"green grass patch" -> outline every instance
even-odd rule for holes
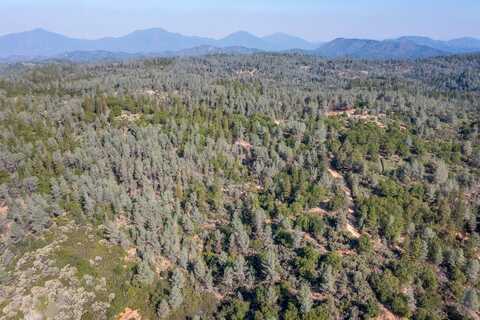
[[[101,238],[92,230],[87,232],[86,228],[82,228],[68,234],[68,240],[61,244],[61,248],[55,252],[55,259],[59,268],[68,264],[77,268],[78,272],[77,277],[83,281],[83,276],[87,274],[93,276],[97,281],[103,277],[106,279],[106,292],[97,292],[97,300],[108,301],[108,297],[112,292],[115,296],[107,313],[109,319],[112,319],[127,307],[134,309],[138,309],[143,316],[150,317],[154,316],[154,312],[150,303],[150,299],[152,288],[143,286],[132,281],[135,264],[123,261],[126,254],[121,247],[113,245],[106,245],[100,242]],[[82,319],[96,319],[96,315],[91,313],[86,313]],[[95,257],[101,257],[101,261],[95,261]],[[90,261],[96,262],[92,265]]]

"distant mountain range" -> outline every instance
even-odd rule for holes
[[[411,59],[463,53],[480,52],[480,40],[472,38],[463,38],[446,41],[434,40],[426,37],[410,36],[380,41],[364,39],[348,39],[340,38],[323,44],[310,42],[301,38],[281,33],[260,37],[244,31],[239,31],[221,39],[183,35],[158,28],[143,30],[139,30],[122,37],[108,37],[94,40],[78,39],[40,29],[24,32],[5,35],[0,37],[0,60],[5,61],[19,61],[45,59],[60,59],[76,61],[109,60],[120,60],[146,56],[191,56],[222,53],[231,54],[248,54],[261,51],[274,52],[300,52],[332,58],[338,58],[345,57],[367,59]]]
[[[363,59],[412,59],[423,58],[446,55],[455,53],[468,52],[460,49],[453,51],[442,50],[409,40],[401,39],[379,41],[358,39],[347,39],[339,38],[325,44],[314,51],[319,55],[331,58],[336,58],[347,57]]]

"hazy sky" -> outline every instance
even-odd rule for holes
[[[360,37],[380,39],[404,35],[425,35],[441,39],[468,36],[480,37],[480,0],[168,0],[0,0],[0,34],[29,30],[38,27],[72,36],[84,38],[92,38],[123,35],[134,30],[157,27],[185,34],[218,37],[224,36],[234,31],[245,30],[258,35],[264,35],[276,32],[284,32],[300,36],[313,41],[328,40],[338,37]]]

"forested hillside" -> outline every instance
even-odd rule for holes
[[[246,56],[222,55],[192,58],[153,59],[111,64],[24,64],[0,66],[0,304],[0,319],[402,319],[479,319],[480,241],[480,55],[471,55],[413,61],[375,61],[329,60],[303,55],[255,54]]]

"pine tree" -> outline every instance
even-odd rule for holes
[[[276,255],[273,249],[271,248],[267,248],[261,259],[262,263],[262,271],[265,278],[269,281],[274,282],[278,279],[278,275],[277,268],[279,267]]]
[[[479,308],[479,302],[477,293],[475,289],[469,288],[467,289],[466,290],[464,296],[463,303],[465,306],[475,312],[477,312]]]
[[[305,316],[309,313],[313,305],[313,302],[311,296],[311,292],[310,287],[307,283],[303,282],[300,286],[298,300],[299,298],[300,309],[301,313]]]

